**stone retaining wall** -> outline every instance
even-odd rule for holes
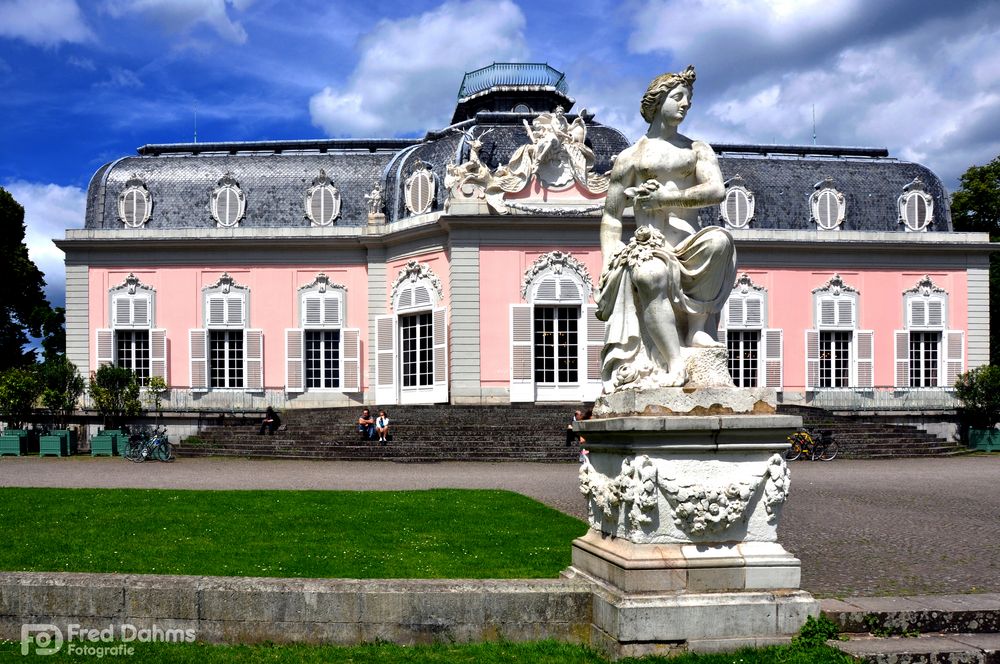
[[[445,641],[465,642],[504,639],[514,641],[550,639],[580,643],[591,641],[592,586],[584,582],[563,579],[541,580],[387,580],[289,579],[63,573],[0,572],[0,639],[20,640],[23,623],[52,623],[64,631],[70,623],[94,630],[129,624],[139,629],[194,629],[198,640],[211,642],[250,643],[263,641],[350,644],[380,640],[409,644]]]

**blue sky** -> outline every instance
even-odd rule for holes
[[[1000,153],[1000,2],[923,0],[579,0],[573,3],[494,0],[332,2],[261,0],[0,0],[0,182],[26,207],[31,255],[47,275],[50,300],[63,303],[62,255],[50,240],[83,223],[86,183],[99,166],[149,143],[191,141],[196,127],[201,141],[358,136],[418,136],[449,121],[462,73],[496,61],[544,61],[565,72],[576,104],[635,138],[643,131],[637,100],[652,76],[693,63],[699,69],[694,104],[684,132],[714,142],[812,143],[814,107],[818,144],[888,146],[891,155],[929,165],[952,190],[968,165],[986,163]]]

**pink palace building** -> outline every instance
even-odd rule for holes
[[[56,242],[66,255],[68,356],[87,375],[106,362],[131,367],[143,380],[160,375],[170,387],[165,404],[172,409],[215,410],[406,404],[592,401],[601,391],[599,360],[605,325],[595,317],[593,293],[600,275],[599,223],[611,160],[630,143],[623,134],[583,111],[574,115],[565,77],[546,64],[493,64],[463,77],[451,125],[416,139],[353,139],[147,145],[100,168],[89,186],[85,227]],[[988,362],[988,236],[953,232],[946,190],[926,167],[890,157],[885,149],[810,146],[715,144],[728,192],[721,206],[701,210],[700,223],[725,226],[735,238],[740,270],[717,330],[730,349],[730,369],[737,385],[775,387],[782,402],[850,410],[943,411],[956,405],[949,389],[958,373]]]

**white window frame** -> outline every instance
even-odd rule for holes
[[[287,393],[316,392],[358,392],[360,388],[360,330],[346,327],[347,289],[341,284],[333,283],[326,274],[319,273],[312,282],[298,289],[298,327],[285,329],[285,354],[286,366],[285,385]],[[314,331],[318,332],[339,330],[338,363],[339,384],[334,387],[308,387],[307,344],[307,333]]]
[[[929,275],[924,275],[912,288],[904,291],[902,300],[904,329],[894,331],[895,386],[900,390],[953,390],[955,380],[965,367],[964,331],[949,329],[949,294],[937,285]],[[938,364],[937,387],[911,387],[912,369],[910,354],[910,335],[915,332],[938,333]]]
[[[240,391],[260,394],[265,388],[263,368],[264,340],[262,330],[252,328],[250,324],[250,288],[238,284],[228,273],[223,273],[216,283],[202,288],[202,319],[203,327],[189,330],[189,355],[191,388],[193,392],[218,391]],[[213,331],[242,331],[243,387],[212,387],[211,358],[211,333]]]
[[[219,228],[236,228],[244,217],[246,210],[246,197],[237,181],[228,174],[218,181],[218,185],[211,194],[211,213]],[[235,195],[236,203],[236,214],[231,221],[227,215],[225,219],[220,212],[220,200],[223,195],[231,192]],[[227,207],[227,211],[232,208]]]
[[[105,364],[118,365],[118,354],[117,331],[147,331],[149,348],[149,378],[161,377],[168,385],[167,338],[165,329],[155,327],[156,303],[156,291],[150,286],[142,283],[134,273],[130,273],[121,284],[108,290],[108,328],[98,328],[95,333],[97,368]],[[138,317],[135,312],[145,310],[145,317]]]
[[[859,329],[860,311],[860,292],[844,282],[839,274],[834,274],[825,285],[813,290],[813,328],[806,330],[805,386],[807,391],[824,390],[874,390],[874,331]],[[820,387],[820,335],[824,331],[833,332],[839,331],[851,333],[849,348],[849,378],[847,387]]]
[[[753,192],[747,188],[741,177],[737,175],[726,183],[727,187],[724,199],[720,204],[720,217],[731,229],[746,229],[754,219],[755,211],[755,197]],[[729,207],[731,199],[738,199],[743,196],[746,215],[744,220],[730,218]],[[738,212],[740,204],[737,200],[736,207]]]
[[[841,230],[846,214],[846,200],[844,195],[834,187],[832,179],[827,178],[815,185],[815,191],[809,196],[809,204],[813,221],[818,229],[828,231]],[[831,202],[836,204],[836,215],[830,215],[829,223],[823,224],[821,210],[825,206],[828,213]]]
[[[118,212],[120,221],[128,228],[141,228],[150,220],[153,204],[153,198],[143,182],[136,177],[126,182],[126,186],[119,196],[118,201]],[[129,197],[132,196],[132,213],[134,216],[135,210],[135,197],[140,197],[144,200],[145,206],[145,211],[144,215],[140,220],[135,216],[130,223],[128,213]]]
[[[934,203],[933,198],[924,188],[923,182],[918,177],[906,186],[897,200],[897,205],[899,218],[898,223],[903,224],[905,232],[927,232],[930,225],[934,223]],[[923,202],[926,208],[926,218],[924,224],[911,223],[915,221],[907,214],[907,209],[911,201],[919,201]]]
[[[783,330],[776,328],[769,328],[769,299],[767,290],[762,286],[755,284],[748,273],[743,273],[737,280],[730,295],[719,316],[719,327],[717,338],[728,350],[728,330],[756,330],[760,331],[757,353],[758,362],[757,373],[758,386],[773,388],[779,391],[783,390]]]
[[[325,227],[333,225],[340,216],[342,204],[340,192],[321,169],[320,175],[313,182],[312,186],[307,190],[304,201],[305,215],[311,221],[313,226]],[[314,216],[312,203],[314,196],[318,195],[322,196],[324,192],[330,192],[332,199],[332,212],[327,220],[326,210],[322,204],[322,198],[320,208],[322,216],[318,219]]]

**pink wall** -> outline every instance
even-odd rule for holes
[[[516,247],[482,247],[480,253],[480,323],[481,379],[482,387],[505,387],[509,386],[510,320],[510,304],[521,303],[521,284],[525,272],[540,255],[557,250],[565,251],[566,247],[551,246],[526,248]],[[583,249],[573,248],[572,255],[586,266],[595,288],[601,271],[601,255],[599,249]]]
[[[110,326],[108,290],[123,282],[129,272],[134,272],[143,284],[153,287],[156,292],[155,327],[167,329],[168,344],[169,384],[179,387],[189,387],[189,352],[188,329],[203,327],[202,308],[202,288],[215,284],[223,272],[228,272],[237,284],[250,288],[249,327],[262,329],[264,333],[264,381],[267,388],[284,387],[285,373],[284,329],[299,326],[297,296],[299,288],[312,282],[320,271],[329,276],[331,282],[344,285],[347,290],[347,327],[361,328],[362,372],[362,389],[366,386],[367,350],[367,268],[363,265],[344,267],[317,265],[313,266],[271,266],[248,268],[221,266],[210,269],[195,267],[165,267],[146,270],[91,268],[89,272],[90,329]],[[91,335],[91,371],[96,369],[94,342]]]
[[[783,329],[784,385],[785,389],[802,390],[805,382],[805,330],[813,328],[812,290],[823,286],[835,272],[797,269],[758,270],[750,267],[741,267],[739,273],[748,272],[755,283],[766,288],[768,295],[768,327]],[[845,283],[859,291],[859,329],[873,330],[875,347],[874,378],[876,387],[894,385],[894,331],[905,329],[903,291],[913,288],[926,272],[904,272],[866,269],[839,272]],[[965,271],[930,272],[933,282],[948,293],[947,326],[951,329],[965,330],[967,326],[967,280]]]

